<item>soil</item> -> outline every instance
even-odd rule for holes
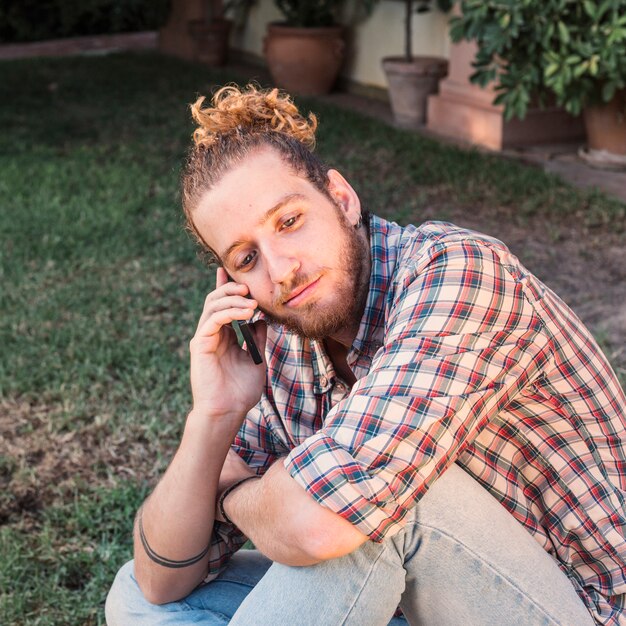
[[[516,215],[509,209],[493,206],[467,206],[450,202],[449,192],[444,187],[430,197],[426,209],[417,210],[402,221],[418,224],[428,219],[448,221],[499,238],[518,256],[521,262],[562,298],[591,330],[610,360],[622,383],[626,387],[626,218],[615,224],[588,225],[584,215],[569,216],[565,219],[541,212],[525,218]],[[576,153],[577,145],[530,147],[523,150],[506,152],[506,157],[555,173],[576,187],[585,188],[596,187],[626,203],[626,171],[598,170],[581,162]],[[394,121],[388,102],[344,92],[335,92],[321,98],[334,105],[356,111],[394,126]],[[437,136],[424,128],[419,133],[453,145],[465,145],[450,139]],[[411,197],[393,199],[396,206],[411,202]],[[384,156],[375,166],[385,169]],[[251,72],[243,66],[241,72]]]
[[[173,451],[172,442],[147,440],[138,425],[123,431],[111,428],[106,420],[97,421],[68,432],[54,430],[50,425],[58,422],[64,408],[5,401],[0,404],[0,524],[17,523],[26,528],[38,524],[41,510],[57,501],[65,500],[83,486],[113,486],[120,477],[138,478],[154,482],[163,468],[163,463]],[[428,210],[414,216],[414,222],[444,218],[457,224],[496,236],[505,242],[524,264],[567,302],[595,334],[624,384],[626,377],[626,255],[625,235],[606,226],[593,229],[583,226],[581,221],[566,223],[547,218],[533,220],[523,225],[497,210],[468,212],[434,201]]]
[[[71,431],[57,425],[67,422],[63,405],[48,406],[34,403],[6,400],[0,402],[0,525],[18,523],[24,530],[39,524],[41,510],[55,503],[67,502],[76,494],[88,488],[113,486],[123,477],[154,482],[163,470],[163,461],[172,451],[167,442],[148,441],[141,425],[133,424],[123,429],[113,427],[107,418],[97,417],[89,424],[73,425]]]
[[[626,235],[621,224],[620,233],[610,226],[586,227],[581,219],[574,219],[568,222],[550,216],[534,217],[522,225],[509,214],[483,209],[471,212],[446,206],[446,219],[458,225],[489,234],[502,240],[525,265],[572,308],[599,341],[624,384],[626,380]],[[432,205],[428,219],[438,219],[437,205]]]
[[[523,219],[506,209],[495,207],[466,207],[451,203],[443,188],[431,196],[426,209],[420,208],[402,221],[417,223],[431,219],[444,220],[494,236],[504,241],[526,266],[568,303],[599,340],[624,385],[626,381],[626,224],[585,225],[584,216],[567,217],[567,221],[552,215],[536,215]],[[42,509],[83,486],[112,485],[123,476],[154,481],[163,469],[163,460],[173,453],[172,442],[148,440],[141,431],[141,426],[129,426],[123,432],[114,428],[104,419],[67,431],[52,428],[64,411],[63,406],[49,406],[6,400],[0,402],[0,524],[17,523],[26,527],[37,523]]]

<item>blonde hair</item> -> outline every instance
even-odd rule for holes
[[[327,173],[328,169],[312,151],[315,145],[315,133],[317,129],[317,117],[311,113],[306,118],[301,114],[291,98],[275,88],[264,90],[250,83],[243,89],[233,85],[222,87],[212,97],[211,106],[202,108],[206,98],[200,96],[191,107],[191,114],[198,126],[193,133],[193,141],[181,179],[183,209],[188,230],[209,256],[210,261],[220,262],[218,257],[198,232],[192,218],[193,213],[204,194],[209,190],[233,167],[241,163],[251,152],[266,147],[275,150],[287,165],[310,181],[316,188],[329,197]]]
[[[256,132],[260,133],[279,132],[294,138],[312,150],[315,145],[315,132],[317,128],[317,118],[313,113],[309,113],[308,119],[302,116],[290,97],[285,94],[281,94],[277,88],[264,91],[251,84],[243,91],[235,86],[225,86],[218,90],[212,98],[212,107],[202,108],[206,97],[199,97],[191,107],[192,117],[199,127],[193,132],[194,145],[209,147],[214,144],[218,137],[229,133],[246,132]]]

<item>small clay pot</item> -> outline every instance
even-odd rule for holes
[[[389,57],[383,59],[382,64],[388,80],[390,100],[394,117],[399,124],[405,126],[422,126],[426,121],[427,96],[438,93],[439,81],[448,74],[448,60],[438,57],[415,57],[409,62],[403,57]]]

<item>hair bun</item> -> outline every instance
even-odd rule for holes
[[[213,95],[211,107],[201,108],[206,97],[199,97],[191,107],[192,117],[199,126],[192,135],[196,146],[210,147],[222,135],[238,132],[256,133],[279,132],[293,137],[310,149],[314,148],[317,123],[316,116],[310,112],[307,119],[301,115],[296,106],[288,95],[280,93],[277,88],[263,90],[249,83],[243,90],[233,85],[222,87]]]

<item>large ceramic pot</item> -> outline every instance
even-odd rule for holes
[[[201,62],[213,66],[220,66],[226,63],[228,56],[228,49],[229,37],[232,25],[232,20],[226,19],[213,19],[209,21],[201,20],[192,20],[188,22],[189,32],[193,40],[193,60]]]
[[[588,154],[592,160],[595,155],[596,160],[626,164],[626,89],[617,92],[612,100],[608,103],[586,107],[583,113],[587,137]]]
[[[344,44],[341,26],[303,28],[287,26],[279,23],[268,24],[268,29],[264,44],[264,51],[270,73],[275,84],[289,92],[304,95],[317,95],[328,93],[335,82],[344,59]]]
[[[383,59],[382,64],[387,77],[391,105],[394,117],[399,124],[405,126],[420,126],[426,122],[427,97],[437,93],[440,80],[448,74],[448,60],[438,57],[415,57],[409,62],[403,57],[388,57]]]

